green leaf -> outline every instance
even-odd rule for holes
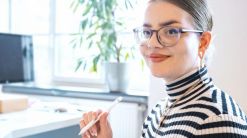
[[[131,56],[134,60],[135,56],[135,53],[133,53],[137,50],[136,49],[133,45],[130,50]]]
[[[74,6],[74,5],[77,0],[73,0],[70,4],[70,6],[69,6],[72,10]]]
[[[145,63],[143,59],[141,61],[141,68],[143,72],[144,70],[144,65]]]
[[[86,65],[87,67],[86,61],[83,66],[83,68],[84,72],[86,69]]]
[[[90,39],[97,34],[95,32],[90,34],[86,37],[86,39]]]
[[[125,8],[128,9],[128,7],[127,0],[125,0]]]
[[[80,39],[79,44],[80,48],[81,47],[83,42],[83,37],[81,35],[79,41]]]
[[[104,30],[109,26],[108,22],[104,22],[103,24],[98,27],[100,27]]]
[[[86,8],[83,13],[82,16],[84,16],[88,15],[92,7],[92,5],[88,4],[87,4]]]
[[[97,72],[97,65],[100,58],[100,55],[97,55],[93,60],[93,71],[96,72]]]
[[[79,6],[79,2],[77,2],[73,8],[73,9],[74,14],[77,10]]]
[[[123,23],[119,21],[116,21],[116,24],[120,26],[123,26]]]
[[[81,23],[81,27],[84,31],[86,27],[88,22],[88,19],[84,19],[86,20],[82,20]]]
[[[72,39],[70,42],[69,40],[69,44],[74,44],[77,40],[77,38]]]
[[[83,4],[85,0],[79,0],[79,3],[82,4]]]
[[[130,0],[125,0],[126,5],[125,3],[126,9],[129,9],[129,7],[133,9],[133,6]]]
[[[125,61],[127,61],[129,58],[129,53],[126,53],[125,57]]]
[[[77,38],[72,39],[69,43],[70,46],[71,44],[73,49],[76,48],[77,45],[76,44]]]
[[[87,63],[91,62],[90,65],[90,70],[96,73],[97,69],[97,65],[100,60],[108,61],[108,60],[113,58],[119,61],[120,57],[126,60],[134,56],[132,49],[125,49],[125,47],[121,48],[122,47],[117,45],[117,37],[116,28],[118,28],[122,31],[126,30],[124,21],[117,16],[115,11],[119,6],[118,0],[74,0],[71,4],[72,10],[81,11],[82,20],[79,26],[79,33],[74,35],[77,36],[78,34],[77,40],[71,40],[72,47],[76,47],[77,45],[84,46],[89,49],[91,48],[95,49],[96,48],[99,53],[94,53],[93,58],[90,58],[90,60],[86,59],[80,62],[81,68],[86,69]],[[125,4],[121,7],[128,9],[129,8],[133,8],[132,4],[136,3],[131,0],[124,0]],[[100,40],[95,39],[95,35],[100,36]],[[84,41],[89,43],[87,45],[83,45]],[[85,8],[80,10],[81,7]],[[85,32],[89,30],[91,32]]]
[[[83,60],[79,59],[81,60],[78,60],[77,67],[76,65],[75,72],[78,71],[78,70],[81,66],[83,64]]]

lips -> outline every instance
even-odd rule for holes
[[[165,55],[161,54],[153,53],[147,56],[149,60],[155,63],[162,62],[166,60],[166,59],[170,57],[170,56]]]

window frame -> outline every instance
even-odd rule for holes
[[[93,87],[106,88],[107,86],[105,79],[105,75],[103,67],[102,69],[103,69],[99,75],[101,77],[97,79],[93,78],[93,79],[82,77],[72,77],[74,76],[69,77],[61,76],[58,74],[56,69],[59,68],[59,64],[58,59],[59,61],[59,54],[56,52],[60,52],[56,49],[60,48],[56,45],[56,37],[60,35],[69,35],[69,33],[57,33],[56,30],[56,18],[57,12],[56,14],[57,3],[60,0],[49,0],[49,20],[49,32],[47,33],[34,33],[31,35],[38,36],[47,36],[48,38],[48,46],[44,48],[46,48],[52,56],[48,57],[51,58],[48,65],[51,65],[50,74],[49,78],[51,83],[58,84],[74,85],[85,86]],[[8,32],[13,33],[14,33],[13,28],[12,20],[12,16],[14,16],[12,13],[12,4],[13,0],[9,0],[8,3],[9,10],[9,14],[8,19],[9,17],[8,24],[9,24],[8,28]],[[147,80],[149,77],[147,73],[147,75]],[[145,91],[147,90],[146,88]]]

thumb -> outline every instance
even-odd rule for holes
[[[111,130],[110,125],[108,121],[108,117],[109,113],[108,112],[104,112],[100,119],[100,125],[101,131],[106,132],[107,130],[108,132],[110,128]]]

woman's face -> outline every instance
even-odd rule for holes
[[[198,49],[200,41],[200,36],[196,33],[186,32],[188,33],[182,33],[178,43],[171,47],[163,47],[158,41],[156,37],[157,33],[153,33],[152,37],[150,38],[148,42],[141,44],[140,49],[141,53],[143,56],[146,62],[149,67],[152,74],[157,77],[164,78],[168,82],[172,81],[180,77],[193,69],[198,68],[199,64]],[[153,30],[157,30],[164,26],[168,26],[179,27],[189,29],[194,29],[192,24],[192,17],[188,13],[176,6],[166,2],[158,1],[149,3],[145,13],[144,21],[143,26],[144,28],[148,28]]]

